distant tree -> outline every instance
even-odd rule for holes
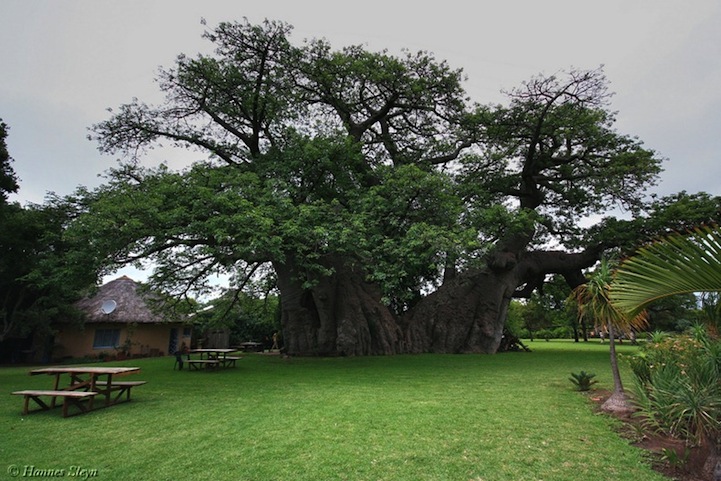
[[[274,333],[280,331],[279,304],[279,299],[277,295],[266,293],[261,296],[255,295],[240,291],[231,291],[206,303],[204,307],[200,307],[192,319],[197,329],[201,331],[214,328],[230,328],[231,343],[236,345],[245,341],[251,341],[262,342],[267,339],[271,339]]]
[[[547,281],[543,285],[535,294],[542,298],[545,306],[551,311],[552,321],[553,325],[558,328],[565,329],[572,333],[575,340],[579,341],[579,326],[580,325],[583,331],[585,328],[585,322],[583,321],[579,324],[577,313],[568,307],[568,298],[571,292],[571,289],[563,277],[559,275],[554,275]]]
[[[17,192],[18,188],[18,180],[13,168],[12,167],[12,158],[9,154],[7,147],[6,141],[8,134],[8,126],[0,118],[0,203],[6,203],[8,196],[8,194]]]
[[[669,332],[674,331],[681,332],[695,323],[698,318],[698,300],[694,294],[678,294],[680,295],[671,296],[658,300],[647,308],[649,329]]]
[[[538,297],[532,297],[523,304],[522,314],[521,315],[526,329],[528,330],[531,341],[533,341],[538,331],[545,331],[553,327],[551,314],[546,307],[540,302]]]
[[[554,276],[544,284],[542,289],[534,292],[526,299],[513,299],[509,305],[506,326],[510,333],[518,337],[528,337],[533,341],[539,331],[544,335],[556,335],[562,337],[568,337],[568,333],[578,331],[578,317],[575,311],[568,308],[568,297],[570,293],[570,289],[564,279],[558,276]]]
[[[708,292],[706,293],[701,293],[701,307],[697,313],[697,319],[708,326],[709,330],[717,337],[721,337],[721,294],[717,292]]]
[[[76,213],[70,205],[58,199],[51,200],[44,206],[32,205],[24,208],[17,203],[6,203],[7,194],[18,190],[17,180],[10,166],[10,159],[5,142],[8,127],[0,121],[0,191],[2,198],[0,205],[0,342],[13,335],[22,336],[34,331],[47,330],[51,321],[62,319],[70,319],[78,315],[70,305],[80,297],[80,292],[93,286],[96,282],[100,264],[99,259],[90,253],[88,238],[67,235],[67,227],[71,219]]]
[[[96,285],[98,270],[98,259],[88,256],[84,246],[86,239],[70,239],[65,236],[65,227],[68,220],[68,211],[59,205],[33,206],[23,208],[15,203],[0,209],[0,265],[0,342],[10,335],[25,335],[34,330],[46,330],[52,321],[76,319],[77,315],[71,304],[80,298],[82,292]]]
[[[506,326],[511,334],[516,337],[527,337],[526,333],[527,329],[523,317],[525,306],[521,301],[515,300],[510,303],[508,313]]]

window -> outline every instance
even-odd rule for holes
[[[114,348],[119,346],[120,333],[120,329],[96,329],[95,334],[93,345],[93,349]]]

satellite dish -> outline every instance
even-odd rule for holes
[[[115,300],[106,300],[102,302],[101,310],[103,313],[108,314],[112,313],[116,308],[117,304]]]

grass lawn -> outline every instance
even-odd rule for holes
[[[0,368],[0,384],[5,392],[0,398],[0,480],[8,479],[11,465],[23,469],[64,470],[64,477],[104,480],[185,480],[330,481],[335,480],[442,481],[600,480],[637,481],[666,479],[652,471],[644,454],[616,434],[612,418],[594,413],[593,406],[584,395],[574,391],[568,379],[571,372],[596,372],[599,388],[612,389],[607,344],[538,341],[528,344],[535,352],[494,355],[424,355],[362,358],[284,359],[276,356],[246,355],[235,367],[217,372],[173,371],[174,357],[115,362],[107,365],[139,365],[143,372],[126,380],[148,380],[147,384],[134,389],[132,402],[64,419],[58,410],[21,416],[22,398],[9,393],[18,389],[50,389],[51,376],[28,376],[29,367]],[[624,344],[621,353],[634,349]]]

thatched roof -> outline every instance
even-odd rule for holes
[[[101,286],[93,296],[76,302],[76,307],[85,313],[86,322],[148,323],[159,323],[167,320],[151,310],[148,303],[149,295],[140,290],[138,283],[125,275]]]

